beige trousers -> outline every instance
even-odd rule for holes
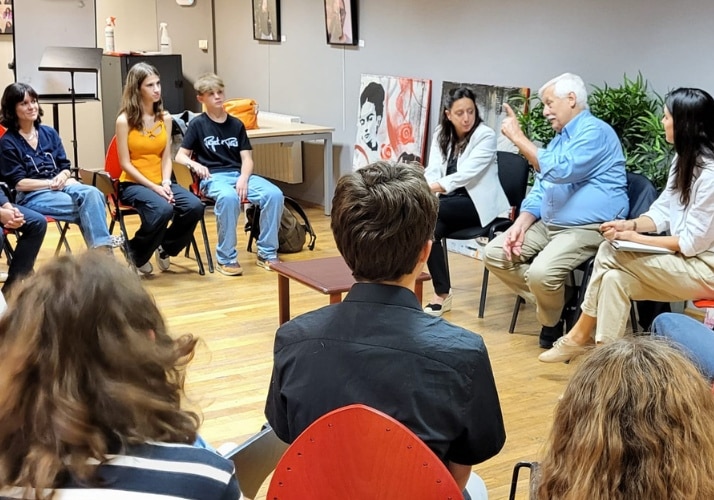
[[[565,283],[571,271],[594,255],[603,239],[598,230],[599,224],[570,227],[547,225],[539,220],[526,231],[521,256],[513,255],[511,260],[506,259],[503,249],[504,235],[498,236],[487,245],[484,252],[484,265],[511,289],[527,301],[536,305],[536,312],[539,323],[544,326],[555,326],[560,319],[565,299]]]
[[[685,257],[680,254],[653,254],[615,250],[608,242],[604,242],[599,248],[594,264],[594,268],[582,306],[582,312],[597,319],[595,338],[596,342],[607,342],[624,336],[632,300],[647,300],[670,302],[714,297],[714,252],[705,252],[693,257]]]

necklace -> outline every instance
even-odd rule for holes
[[[28,135],[26,135],[23,131],[19,130],[18,131],[20,134],[28,143],[34,141],[37,137],[37,131],[35,127],[33,125],[32,132]]]

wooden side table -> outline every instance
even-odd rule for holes
[[[343,257],[335,257],[289,262],[280,262],[271,265],[271,269],[278,274],[278,291],[279,323],[283,324],[290,319],[290,300],[289,293],[291,279],[321,293],[329,296],[329,304],[342,302],[342,293],[349,291],[355,281]],[[415,288],[415,293],[420,304],[422,300],[423,282],[432,279],[428,273],[423,272],[418,276]]]

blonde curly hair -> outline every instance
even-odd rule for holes
[[[596,500],[663,499],[676,500],[714,498],[714,397],[705,378],[680,350],[665,340],[643,337],[628,337],[599,347],[588,357],[574,374],[557,408],[546,454],[541,465],[541,479],[537,498],[569,500],[582,499]]]

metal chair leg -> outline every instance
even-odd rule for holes
[[[210,246],[210,241],[209,243],[204,217],[202,217],[200,221],[201,230],[205,248],[207,261],[208,269],[210,273],[214,273],[214,265],[212,257],[212,252]]]
[[[198,250],[198,247],[196,242],[195,237],[192,236],[190,244],[194,252],[199,270],[199,274],[203,276],[204,274],[205,276],[205,271],[201,256]],[[188,246],[187,249],[188,251]]]
[[[484,265],[484,270],[483,274],[481,292],[479,304],[478,316],[480,319],[484,317],[485,306],[487,294],[488,281],[489,277],[489,271]]]
[[[520,307],[525,301],[521,296],[517,296],[514,307],[512,315],[511,321],[508,332],[513,334],[515,327],[518,317]]]
[[[57,245],[54,256],[58,256],[63,245],[64,245],[65,249],[67,253],[71,253],[71,249],[66,238],[66,234],[69,228],[69,223],[65,221],[63,226],[59,220],[55,220],[57,227],[60,232],[60,237]]]
[[[632,332],[634,333],[638,333],[639,329],[638,318],[637,316],[636,305],[634,301],[631,303],[630,314],[630,319],[632,327]]]
[[[538,467],[538,464],[534,462],[518,462],[514,467],[512,476],[510,492],[509,493],[509,500],[515,500],[516,496],[516,492],[519,476],[519,472],[521,468],[526,468],[530,469],[530,473],[529,490],[531,490],[535,483],[534,479],[536,475]],[[534,498],[531,495],[530,498]]]

